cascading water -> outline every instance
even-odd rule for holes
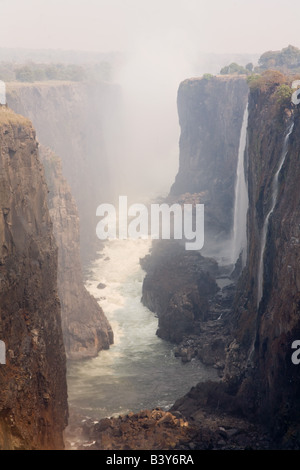
[[[242,261],[244,266],[246,262],[247,232],[247,222],[248,200],[248,193],[245,175],[244,161],[244,157],[246,149],[247,141],[248,113],[248,103],[244,112],[241,130],[239,148],[237,169],[235,191],[234,221],[233,226],[232,251],[232,262],[235,263],[242,252]]]
[[[289,126],[284,140],[283,147],[278,169],[274,177],[272,184],[272,195],[271,206],[265,220],[262,232],[261,243],[260,257],[258,273],[258,279],[257,302],[257,307],[258,307],[262,298],[263,294],[264,263],[264,256],[266,244],[270,218],[274,210],[277,201],[278,191],[278,187],[279,175],[284,164],[288,151],[288,147],[289,139],[294,127],[294,121]]]

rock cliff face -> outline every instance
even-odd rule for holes
[[[67,423],[66,360],[61,327],[60,306],[57,291],[57,250],[47,205],[47,190],[42,166],[39,160],[35,132],[30,122],[24,118],[15,114],[5,107],[0,107],[0,238],[1,242],[0,255],[0,339],[6,343],[6,365],[0,366],[0,449],[63,449],[63,431]]]
[[[48,199],[49,212],[53,223],[53,229],[58,249],[58,288],[62,311],[62,323],[67,359],[79,359],[96,356],[98,352],[109,347],[113,342],[113,335],[112,330],[101,308],[95,298],[90,295],[84,286],[81,266],[80,251],[79,217],[77,208],[69,186],[62,173],[61,162],[51,149],[40,145],[39,150],[40,157],[45,169],[45,174],[49,190]]]
[[[96,210],[99,204],[109,201],[112,191],[111,183],[112,179],[107,177],[110,170],[108,161],[106,157],[107,152],[106,135],[112,131],[111,123],[112,115],[114,119],[113,126],[117,126],[118,107],[120,102],[120,92],[117,86],[106,83],[43,82],[31,84],[12,83],[7,85],[7,102],[11,109],[22,115],[29,117],[36,129],[39,142],[53,150],[62,159],[63,173],[69,184],[78,208],[80,219],[80,232],[81,256],[84,261],[94,259],[96,251],[102,247],[96,236],[96,227],[98,220],[96,216]]]
[[[245,77],[230,77],[220,77],[188,79],[181,83],[178,92],[178,111],[181,130],[179,169],[175,182],[171,189],[171,195],[177,195],[188,193],[203,193],[202,200],[205,204],[206,229],[206,242],[213,237],[215,241],[227,237],[232,229],[234,200],[234,189],[241,127],[248,94],[248,88]]]
[[[226,322],[230,327],[231,340],[227,346],[223,380],[217,388],[214,384],[200,385],[176,404],[174,409],[184,412],[186,416],[205,405],[240,414],[264,424],[272,432],[272,437],[280,448],[299,448],[300,403],[299,399],[300,387],[299,367],[292,362],[292,343],[300,338],[300,274],[299,265],[300,251],[299,238],[300,216],[300,195],[298,185],[300,174],[299,152],[300,146],[300,115],[298,107],[293,107],[286,96],[291,80],[275,74],[267,75],[251,86],[249,102],[248,141],[248,167],[247,172],[249,203],[248,220],[248,260],[238,282],[236,298]],[[201,145],[195,140],[194,146]]]
[[[106,185],[102,174],[105,169],[105,149],[103,133],[105,129],[105,112],[108,108],[108,103],[113,108],[117,93],[113,85],[52,82],[37,84],[9,84],[8,89],[7,100],[12,108],[30,118],[36,127],[38,139],[41,143],[41,157],[46,169],[47,182],[50,188],[49,201],[51,215],[54,225],[54,231],[58,246],[58,273],[64,337],[68,359],[78,359],[95,356],[100,350],[108,348],[113,341],[113,332],[101,308],[93,297],[89,295],[83,284],[82,267],[81,259],[87,260],[95,256],[96,249],[100,249],[99,241],[96,236],[96,206],[108,196],[110,188]],[[62,162],[63,172],[60,166],[60,157]]]
[[[235,185],[241,128],[249,90],[245,77],[214,77],[208,80],[204,78],[186,80],[180,84],[178,95],[178,110],[181,129],[180,146],[180,168],[166,203],[194,204],[205,203],[205,235],[204,248],[208,247],[207,254],[216,253],[228,244],[233,225],[233,213],[235,193]],[[214,278],[225,275],[218,268],[216,261],[205,258],[197,252],[187,252],[177,243],[166,243],[158,245],[144,266],[147,272],[144,282],[142,302],[150,309],[158,314],[159,324],[158,335],[164,338],[178,343],[187,335],[193,332],[199,334],[203,328],[203,322],[213,319],[216,310],[220,310],[219,299],[215,296],[219,289]],[[225,343],[222,339],[222,357]],[[196,356],[202,348],[197,347]]]
[[[299,393],[300,389],[300,377],[298,367],[292,363],[292,343],[300,338],[300,260],[299,230],[300,224],[300,195],[298,185],[300,174],[299,152],[300,146],[300,117],[298,108],[291,109],[291,105],[285,106],[278,101],[278,91],[281,85],[275,81],[262,88],[252,90],[249,103],[249,168],[248,173],[249,195],[248,232],[248,262],[240,281],[233,324],[234,333],[236,338],[234,347],[230,349],[227,361],[227,379],[231,380],[236,375],[240,381],[237,395],[246,401],[251,413],[271,424],[275,432],[283,433],[287,431],[289,422],[299,423],[300,411]],[[259,275],[264,225],[272,207],[272,199],[274,195],[274,179],[282,160],[283,164],[278,177],[278,184],[273,212],[270,214],[263,260],[263,273],[262,296],[260,303]],[[284,141],[292,122],[294,127],[289,139]]]

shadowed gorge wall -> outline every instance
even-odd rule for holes
[[[171,195],[179,195],[185,193],[202,193],[202,199],[205,204],[205,213],[206,219],[205,228],[207,236],[206,243],[213,236],[220,240],[223,236],[228,237],[232,229],[233,217],[235,179],[241,127],[248,94],[248,87],[245,77],[228,76],[226,77],[219,77],[187,79],[181,83],[178,92],[178,112],[181,131],[180,140],[180,147],[179,170],[171,190]]]
[[[60,306],[57,291],[57,250],[47,205],[47,187],[45,182],[43,168],[39,160],[35,132],[30,122],[26,119],[15,114],[5,107],[0,107],[0,237],[1,244],[0,259],[0,337],[6,344],[6,365],[0,366],[0,449],[63,449],[63,431],[67,423],[68,409],[67,405],[66,360],[61,327]]]
[[[84,286],[80,255],[79,217],[77,208],[69,186],[62,173],[61,162],[51,149],[39,145],[40,158],[45,168],[45,174],[49,190],[48,199],[49,210],[53,225],[53,229],[58,249],[58,287],[62,310],[62,322],[66,352],[69,359],[79,359],[96,356],[98,352],[109,347],[113,342],[113,333],[110,325],[96,299],[90,295]]]
[[[204,227],[205,231],[204,248],[208,247],[209,254],[214,253],[225,256],[233,226],[233,210],[235,198],[235,185],[241,128],[249,90],[245,77],[228,76],[226,77],[198,78],[188,79],[180,84],[178,92],[178,111],[181,129],[180,144],[180,162],[179,171],[167,202],[193,205],[205,203]],[[187,251],[176,242],[165,241],[153,246],[151,256],[143,263],[147,273],[143,285],[143,303],[151,310],[158,314],[159,322],[158,335],[171,341],[180,342],[186,335],[199,330],[196,325],[212,319],[211,310],[212,300],[219,289],[214,278],[220,275],[217,263],[214,259],[203,258],[204,252]]]
[[[238,394],[243,400],[247,395],[248,407],[251,402],[253,413],[272,424],[274,432],[286,432],[290,421],[299,422],[300,413],[299,398],[300,384],[298,368],[292,362],[292,342],[300,338],[300,272],[299,268],[300,252],[299,236],[300,218],[300,196],[298,184],[300,175],[299,155],[300,151],[300,121],[299,110],[291,105],[280,105],[276,93],[280,84],[276,82],[262,89],[252,89],[249,101],[249,166],[248,175],[249,197],[248,230],[248,262],[239,283],[233,325],[237,348],[229,354],[227,364],[227,375],[228,379],[236,375],[243,378]],[[294,127],[288,141],[286,157],[278,178],[278,192],[274,209],[270,217],[263,262],[264,267],[263,294],[261,301],[258,306],[258,275],[263,225],[271,205],[274,179],[282,155],[285,136],[293,120]],[[252,366],[244,376],[247,364]]]
[[[46,176],[49,189],[49,205],[59,251],[58,262],[59,291],[62,307],[62,316],[65,345],[68,358],[77,359],[96,356],[100,350],[109,348],[113,341],[113,332],[101,308],[93,297],[89,295],[83,284],[82,259],[86,261],[94,258],[102,243],[96,238],[96,207],[104,200],[108,200],[112,190],[107,177],[109,170],[107,160],[107,148],[105,144],[105,134],[109,132],[109,123],[118,101],[118,89],[112,85],[96,83],[92,84],[68,82],[52,82],[36,84],[9,84],[8,89],[8,102],[14,109],[31,118],[37,129],[38,138],[41,143],[40,149],[41,157],[46,169]]]
[[[247,156],[247,179],[249,202],[247,221],[248,230],[247,263],[238,281],[236,295],[226,322],[230,329],[231,340],[226,349],[224,376],[219,389],[213,384],[207,384],[204,388],[201,383],[175,405],[175,409],[190,413],[203,405],[203,399],[210,406],[233,412],[265,425],[280,448],[298,448],[299,438],[300,403],[299,399],[300,387],[299,366],[292,363],[292,343],[300,338],[300,235],[300,196],[299,189],[300,167],[300,110],[290,102],[292,78],[285,77],[279,73],[270,72],[250,84]],[[190,134],[190,147],[197,149],[210,139],[196,133]],[[261,302],[259,295],[259,277],[261,253],[263,253],[263,280]],[[195,176],[203,173],[206,161],[195,160]],[[214,105],[208,112],[208,116],[219,111]],[[235,101],[227,104],[229,115]],[[210,125],[211,132],[216,127],[212,118]],[[268,220],[265,246],[263,235]],[[193,111],[183,119],[188,123]],[[189,99],[187,94],[187,102],[181,106],[188,109]],[[282,91],[288,89],[290,94],[282,96]],[[189,127],[185,127],[184,136],[188,135]],[[182,137],[181,146],[189,140]],[[225,181],[229,176],[223,167]],[[184,188],[189,189],[187,179]],[[190,178],[193,186],[193,178],[191,173]],[[215,122],[219,119],[215,114]]]
[[[63,173],[69,184],[78,208],[80,220],[80,233],[81,255],[84,261],[94,259],[96,251],[101,248],[101,243],[96,236],[96,227],[98,220],[96,216],[96,210],[99,204],[109,201],[113,194],[113,162],[108,161],[109,145],[109,136],[113,128],[118,126],[118,122],[120,99],[120,91],[117,85],[105,83],[46,82],[42,83],[25,84],[11,83],[7,85],[7,101],[9,106],[18,113],[30,118],[36,129],[39,142],[53,150],[62,159]]]

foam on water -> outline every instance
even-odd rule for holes
[[[140,266],[139,260],[147,254],[151,246],[151,240],[131,240],[112,240],[107,243],[101,257],[92,264],[86,286],[92,295],[98,299],[112,326],[115,337],[115,344],[107,351],[102,351],[97,358],[68,364],[69,404],[82,412],[98,418],[159,406],[166,409],[178,398],[199,382],[208,379],[218,380],[215,370],[206,368],[197,360],[184,365],[174,354],[174,345],[161,340],[156,336],[157,322],[155,315],[142,305],[141,300],[143,279],[145,274]],[[96,287],[102,282],[106,287],[100,290]]]

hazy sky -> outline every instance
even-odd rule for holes
[[[0,0],[0,47],[13,48],[83,50],[106,52],[118,51],[126,53],[126,60],[115,77],[122,90],[124,121],[123,125],[117,126],[113,117],[106,136],[109,159],[112,166],[112,172],[120,187],[122,182],[125,194],[129,194],[129,187],[133,192],[146,194],[168,192],[178,170],[178,151],[179,129],[176,102],[178,86],[183,79],[207,72],[216,73],[231,60],[218,54],[262,53],[268,50],[278,50],[291,44],[300,47],[299,20],[300,0]],[[231,59],[243,63],[243,59],[231,55]],[[257,56],[253,59],[246,56],[245,60],[256,60]]]
[[[214,52],[219,53],[230,52],[255,52],[260,53],[270,49],[280,49],[290,44],[300,47],[299,24],[300,1],[296,0],[0,0],[0,47],[51,48],[90,50],[104,52],[115,50],[130,50],[139,43],[154,37],[161,41],[175,42],[176,46],[192,44],[197,47],[197,52]]]

